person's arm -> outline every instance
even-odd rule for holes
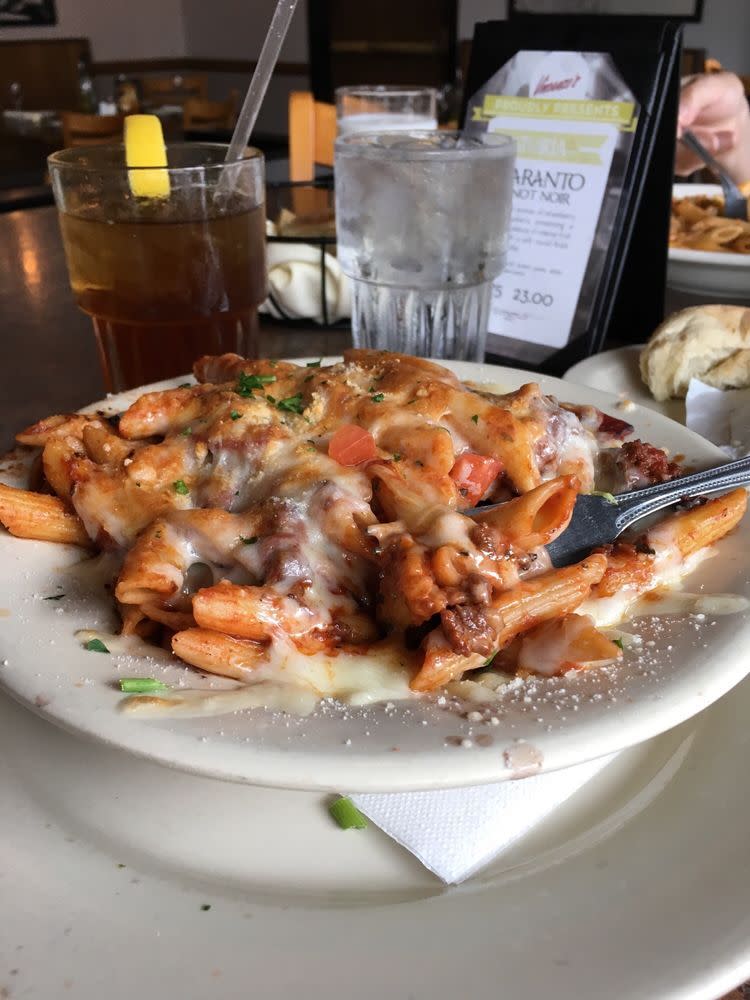
[[[732,73],[721,72],[712,74],[694,76],[685,81],[681,91],[678,118],[678,139],[686,129],[690,129],[714,156],[739,185],[750,180],[750,109],[741,80]],[[678,175],[687,175],[704,164],[678,140],[676,152],[675,170]]]

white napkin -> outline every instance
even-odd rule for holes
[[[750,389],[721,390],[707,385],[697,379],[691,379],[686,398],[686,423],[688,427],[719,446],[729,457],[734,459],[750,454]]]
[[[296,243],[267,243],[267,252],[269,288],[269,297],[259,310],[276,318],[311,319],[319,323],[324,323],[321,290],[321,248],[302,242]],[[324,252],[326,304],[329,324],[351,316],[351,291],[349,278],[344,274],[335,256]]]
[[[381,794],[356,794],[351,797],[357,808],[385,832],[413,854],[445,883],[454,884],[462,882],[498,856],[539,824],[597,774],[618,755],[614,754],[559,771],[489,785],[434,791]]]

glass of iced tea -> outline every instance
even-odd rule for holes
[[[53,154],[48,161],[61,227],[72,290],[80,308],[92,317],[108,391],[116,391],[188,372],[197,356],[233,352],[252,357],[257,345],[257,309],[266,296],[264,159],[260,151],[248,148],[242,161],[225,165],[226,146],[207,143],[167,145],[167,171],[170,193],[159,198],[133,195],[122,146],[78,147]]]

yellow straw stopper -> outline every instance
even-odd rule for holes
[[[126,117],[124,123],[124,133],[126,164],[130,168],[142,168],[128,170],[129,187],[135,197],[154,198],[169,197],[170,183],[167,169],[158,169],[167,167],[167,158],[161,122],[156,115],[142,114],[134,114]]]

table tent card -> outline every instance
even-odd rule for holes
[[[476,26],[463,127],[471,134],[509,133],[517,145],[512,221],[505,270],[494,284],[487,351],[495,358],[553,370],[600,347],[607,329],[617,324],[615,304],[634,232],[646,180],[657,183],[658,212],[650,210],[648,259],[633,264],[642,276],[641,299],[645,322],[658,322],[663,299],[675,117],[667,99],[677,65],[678,27],[649,19],[642,27],[639,65],[635,66],[633,18],[570,18],[579,30],[556,31],[558,17],[531,17]],[[607,40],[601,23],[615,24]],[[623,38],[617,35],[624,19],[629,24]],[[662,169],[668,140],[668,169]],[[559,37],[553,49],[544,43]]]

